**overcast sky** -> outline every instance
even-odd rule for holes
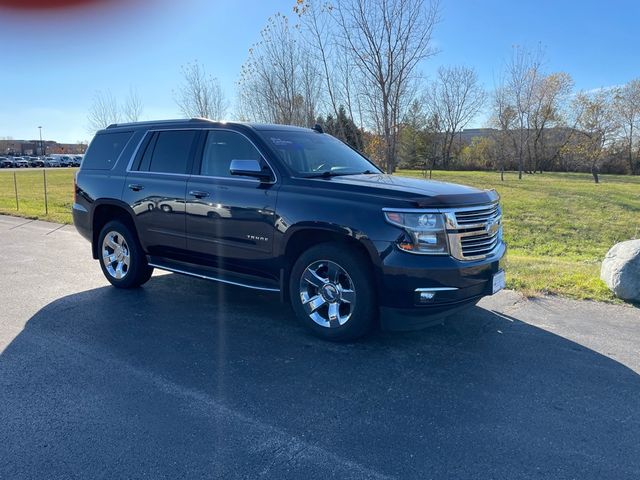
[[[295,0],[246,0],[241,2],[217,0],[98,0],[95,5],[42,13],[31,10],[27,12],[0,8],[0,40],[2,65],[0,69],[0,137],[36,139],[40,124],[46,139],[68,142],[91,140],[87,125],[87,112],[96,90],[110,90],[117,97],[125,97],[130,88],[136,88],[142,98],[144,119],[180,117],[172,92],[180,82],[180,65],[196,59],[220,79],[228,97],[233,101],[240,68],[268,17],[277,12],[290,13]],[[621,84],[640,76],[640,37],[637,32],[640,15],[640,2],[633,0],[620,1],[482,0],[441,0],[442,22],[436,27],[434,39],[441,52],[421,66],[427,77],[441,65],[466,65],[475,67],[486,88],[491,89],[514,44],[536,47],[540,43],[546,48],[546,71],[565,71],[573,76],[577,89],[587,90]],[[482,126],[485,117],[479,116],[473,126]]]

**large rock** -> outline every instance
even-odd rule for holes
[[[613,292],[617,297],[629,301],[640,302],[640,240],[631,240],[623,242],[617,244],[609,250],[602,264],[601,273],[601,278]]]

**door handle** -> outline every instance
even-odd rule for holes
[[[205,198],[209,196],[209,192],[199,191],[191,191],[190,190],[189,195],[193,196],[197,198]]]
[[[130,189],[133,191],[137,191],[136,192],[144,189],[144,186],[139,184],[129,184],[128,187]]]

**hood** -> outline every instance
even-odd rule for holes
[[[359,175],[349,175],[326,178],[309,179],[314,182],[322,182],[326,188],[332,189],[357,191],[361,193],[407,201],[414,207],[456,207],[488,203],[499,199],[498,194],[493,190],[484,190],[457,184],[383,174],[363,174]],[[315,188],[320,186],[314,183]]]

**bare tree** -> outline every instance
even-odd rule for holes
[[[438,19],[438,5],[436,1],[414,0],[346,0],[335,3],[332,13],[337,23],[342,50],[348,52],[358,77],[359,87],[370,122],[384,140],[385,148],[384,162],[388,172],[392,173],[396,166],[396,154],[400,120],[412,99],[413,87],[418,75],[417,68],[421,62],[435,53],[431,38],[434,27]]]
[[[474,69],[462,66],[454,67],[441,67],[438,71],[436,78],[429,89],[428,100],[429,108],[433,115],[441,120],[442,128],[441,132],[442,136],[441,154],[442,164],[445,169],[449,167],[452,147],[456,134],[464,128],[479,112],[485,101],[485,92],[478,80],[477,74]]]
[[[323,80],[323,87],[326,91],[329,105],[333,115],[337,118],[340,101],[335,85],[334,64],[336,57],[336,46],[333,36],[334,27],[329,13],[332,8],[330,4],[307,0],[309,1],[298,0],[293,10],[300,18],[303,31],[304,47],[307,54],[317,62],[319,66],[318,70]]]
[[[517,149],[517,141],[515,137],[516,113],[515,109],[511,104],[509,100],[509,95],[506,87],[502,86],[495,89],[493,100],[493,117],[491,123],[499,129],[496,140],[498,165],[501,175],[501,180],[504,181],[504,173],[507,157]]]
[[[560,126],[564,124],[569,100],[573,87],[573,80],[568,74],[560,72],[547,75],[539,74],[533,86],[533,92],[529,115],[528,125],[531,130],[531,140],[528,145],[528,156],[531,171],[535,173],[538,169],[542,170],[544,157],[556,158],[561,148],[570,140],[572,129],[565,130],[560,141],[553,142],[553,152],[547,152],[548,141],[546,133],[549,128]]]
[[[269,19],[267,25],[261,32],[261,40],[250,49],[248,58],[242,68],[239,84],[240,107],[244,116],[252,120],[304,126],[312,126],[318,113],[317,106],[321,88],[321,79],[315,63],[306,53],[297,35],[297,29],[291,26],[286,16],[278,14]]]
[[[636,165],[640,156],[640,147],[638,138],[638,131],[640,128],[640,79],[635,79],[620,88],[616,89],[614,99],[614,109],[620,125],[620,133],[624,143],[630,172],[633,176],[636,172]]]
[[[136,122],[139,120],[142,113],[142,102],[138,93],[137,90],[132,87],[129,89],[129,93],[124,102],[122,106],[122,114],[125,119],[129,122]]]
[[[573,104],[575,115],[575,121],[579,134],[579,139],[571,144],[571,147],[589,168],[593,176],[595,183],[599,183],[599,170],[605,155],[606,147],[610,145],[618,127],[612,105],[613,100],[611,91],[604,89],[588,93],[583,92],[576,94]]]
[[[121,115],[117,100],[109,90],[104,91],[96,91],[93,97],[92,103],[89,110],[88,116],[89,128],[92,133],[98,130],[103,129],[112,124],[120,122]]]
[[[207,73],[205,68],[196,61],[182,66],[183,81],[176,92],[174,92],[174,98],[183,115],[188,118],[195,117],[207,118],[215,120],[222,120],[225,116],[228,106],[228,102],[218,79]]]
[[[542,50],[532,51],[515,45],[511,57],[505,68],[503,79],[503,84],[499,86],[503,100],[510,106],[509,110],[513,110],[515,117],[515,124],[513,128],[517,129],[513,136],[519,179],[521,179],[525,166],[525,155],[528,151],[532,135],[531,124],[533,106],[535,102],[535,93],[541,75],[542,55]]]

